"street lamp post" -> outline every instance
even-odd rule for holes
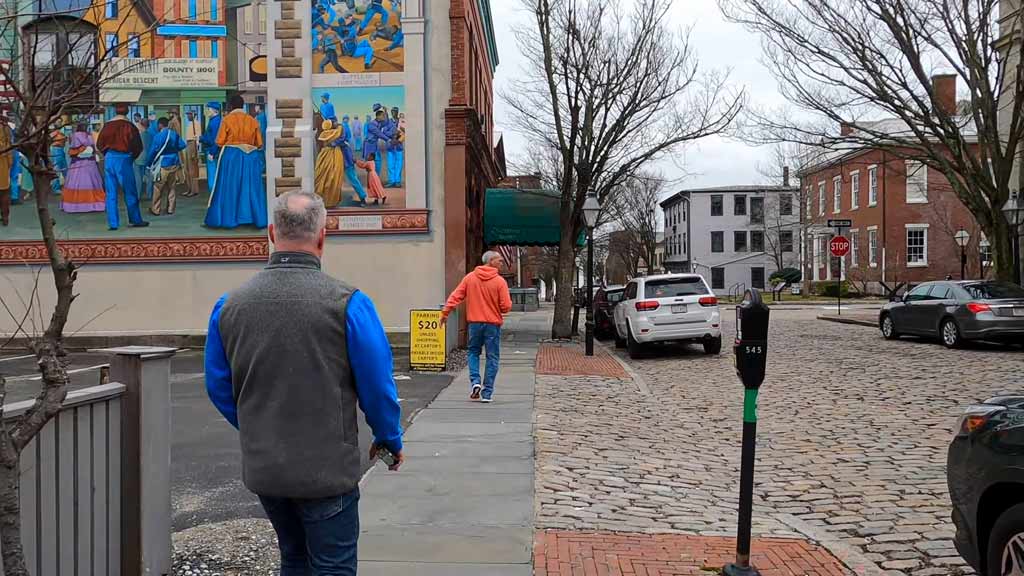
[[[594,356],[594,301],[593,282],[594,278],[593,267],[593,233],[600,211],[600,205],[595,195],[589,195],[583,207],[583,213],[587,230],[587,303],[585,333],[585,356]]]
[[[961,251],[961,272],[960,276],[961,280],[966,280],[966,271],[967,257],[965,251],[970,239],[970,234],[962,228],[955,234],[954,238]]]
[[[1020,237],[1020,228],[1022,217],[1024,217],[1024,204],[1021,200],[1019,192],[1014,191],[1006,204],[1002,208],[1012,229],[1013,237],[1012,249],[1014,270],[1013,274],[1014,282],[1021,285]]]
[[[985,268],[986,256],[991,245],[987,238],[983,237],[979,244],[979,279],[985,279]]]

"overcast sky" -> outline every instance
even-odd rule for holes
[[[761,104],[777,103],[780,99],[776,81],[760,62],[761,47],[758,38],[741,27],[727,22],[722,16],[715,0],[675,0],[672,19],[680,28],[693,26],[691,38],[702,67],[730,71],[730,80],[734,85],[745,87],[750,97]],[[751,147],[744,143],[716,137],[709,137],[688,148],[681,160],[687,177],[674,189],[724,185],[760,183],[765,179],[758,171],[758,166],[768,164],[768,149]],[[528,21],[528,15],[521,9],[519,0],[498,0],[491,3],[500,61],[495,78],[495,121],[504,137],[506,155],[512,159],[527,152],[523,136],[512,131],[506,120],[507,108],[498,94],[528,63],[518,51],[512,31],[513,24]],[[658,167],[671,179],[683,177],[684,172],[672,162],[664,162]]]

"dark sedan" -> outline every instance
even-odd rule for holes
[[[953,509],[952,518],[956,528],[955,544],[962,557],[982,576],[1019,576],[1024,574],[1024,397],[1000,397],[988,400],[983,404],[969,407],[962,417],[948,451],[947,478]]]
[[[594,308],[595,326],[595,334],[598,339],[606,339],[614,337],[615,331],[613,320],[613,311],[615,306],[622,300],[625,288],[624,286],[609,286],[598,290],[595,296]]]
[[[942,281],[923,283],[886,305],[879,314],[879,326],[885,339],[895,339],[907,335],[939,338],[947,347],[957,348],[970,339],[1024,344],[1024,289],[1012,283],[993,281]]]

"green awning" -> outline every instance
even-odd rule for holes
[[[558,246],[560,241],[560,197],[557,192],[545,190],[489,189],[486,192],[484,212],[484,243],[489,246]],[[586,236],[582,233],[578,244],[583,245]]]

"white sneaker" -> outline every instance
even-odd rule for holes
[[[486,397],[481,397],[480,400],[481,403],[490,403],[493,401],[492,398]]]
[[[470,397],[471,400],[479,400],[481,395],[482,387],[481,385],[474,385],[471,392]]]

